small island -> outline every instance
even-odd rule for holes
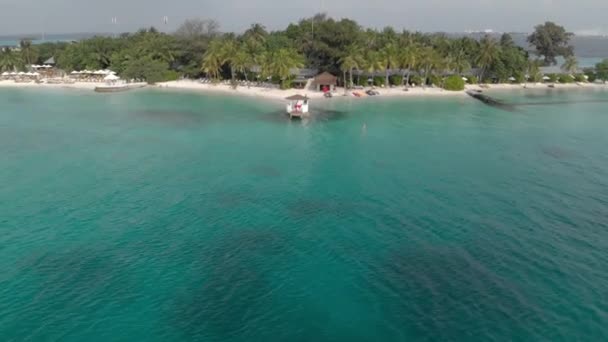
[[[127,83],[149,83],[164,88],[178,88],[228,92],[265,97],[284,98],[300,93],[310,97],[341,95],[360,97],[371,95],[439,95],[491,88],[553,88],[594,86],[603,88],[608,76],[608,58],[593,67],[580,68],[570,42],[573,34],[551,21],[537,26],[527,39],[528,47],[519,46],[507,32],[501,35],[482,34],[477,37],[403,31],[399,32],[390,27],[378,30],[363,27],[351,19],[336,20],[322,14],[290,24],[285,30],[269,32],[262,24],[254,24],[243,33],[221,33],[218,22],[196,19],[185,21],[175,33],[164,33],[152,28],[113,37],[99,36],[73,42],[50,42],[39,44],[24,39],[17,47],[2,47],[0,51],[0,86],[56,86],[95,89],[104,89],[104,72],[110,70]]]

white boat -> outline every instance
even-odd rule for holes
[[[307,116],[309,112],[309,101],[308,97],[304,96],[297,94],[299,95],[294,95],[286,98],[289,102],[286,107],[287,114],[292,118],[299,118],[303,116]]]

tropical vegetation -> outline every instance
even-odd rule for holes
[[[503,34],[500,38],[488,35],[475,39],[469,36],[459,37],[439,33],[429,34],[405,31],[398,32],[390,27],[379,30],[361,27],[357,22],[349,19],[336,20],[321,14],[289,25],[285,30],[269,32],[262,24],[254,24],[242,34],[222,33],[218,23],[212,20],[191,19],[185,22],[173,33],[162,33],[153,28],[123,34],[114,38],[101,36],[70,43],[49,43],[34,45],[28,41],[22,41],[18,49],[0,49],[0,71],[22,70],[29,64],[39,64],[54,56],[58,67],[64,71],[83,70],[112,69],[125,78],[145,79],[150,83],[181,78],[208,78],[214,81],[229,80],[236,86],[238,80],[271,82],[289,88],[297,75],[293,71],[303,67],[340,75],[339,84],[349,87],[371,83],[380,86],[436,85],[460,88],[463,75],[472,83],[481,82],[540,81],[540,66],[555,63],[557,55],[566,57],[563,72],[574,74],[578,68],[569,41],[571,35],[562,27],[550,22],[539,26],[527,40],[535,47],[535,57],[515,43],[509,34]],[[604,75],[605,64],[598,74]]]

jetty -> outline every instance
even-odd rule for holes
[[[514,111],[514,106],[508,104],[500,100],[494,98],[490,96],[486,95],[479,91],[468,91],[465,93],[475,99],[480,101],[487,105],[510,111]]]

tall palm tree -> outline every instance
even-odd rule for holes
[[[471,65],[468,60],[465,52],[462,48],[452,52],[448,57],[448,69],[455,72],[456,74],[461,75],[466,71],[470,69]]]
[[[425,87],[428,82],[430,74],[435,67],[439,60],[438,52],[430,46],[426,46],[421,49],[420,54],[420,62],[419,66],[421,67],[422,72],[424,76],[423,84]]]
[[[22,58],[24,63],[28,65],[32,64],[34,59],[34,53],[32,45],[32,42],[29,40],[21,40],[19,44],[19,47],[21,52]]]
[[[248,81],[248,77],[247,73],[251,66],[251,61],[250,56],[247,52],[244,47],[240,47],[237,51],[234,56],[231,57],[231,66],[234,71],[244,74],[246,82]]]
[[[452,63],[449,57],[444,57],[437,53],[434,58],[432,69],[440,79],[440,85],[443,89],[445,78],[446,70],[450,70],[451,69],[453,64],[450,63]]]
[[[246,41],[248,40],[261,47],[266,41],[268,34],[265,27],[262,24],[256,23],[251,25],[249,29],[245,32],[243,36]]]
[[[364,62],[364,69],[367,73],[373,77],[374,73],[378,71],[383,70],[383,63],[380,54],[377,52],[372,50],[368,50]]]
[[[273,74],[279,77],[284,87],[289,77],[291,69],[296,68],[300,68],[304,66],[303,58],[294,49],[281,48],[277,50],[272,52],[272,59],[270,63],[270,68]]]
[[[388,89],[389,85],[389,80],[390,70],[399,66],[399,51],[397,47],[394,43],[387,43],[380,51],[380,61],[385,71],[385,85]]]
[[[204,55],[203,58],[202,70],[209,76],[214,79],[218,79],[220,70],[223,64],[223,60],[222,51],[223,47],[222,42],[218,40],[213,40],[210,44],[208,49]]]
[[[480,82],[483,82],[483,77],[488,68],[498,59],[500,52],[500,48],[496,40],[492,38],[488,35],[487,35],[481,39],[480,44],[480,48],[479,55],[477,61],[478,64],[481,69],[480,78]]]
[[[20,57],[9,48],[2,48],[0,51],[0,71],[5,72],[11,71],[15,71],[21,63]]]
[[[530,59],[528,62],[527,67],[528,75],[530,80],[534,82],[539,82],[541,79],[542,75],[540,69],[540,68],[542,64],[542,60],[536,59]]]
[[[578,63],[577,59],[573,56],[570,56],[566,58],[565,62],[561,67],[563,71],[570,74],[575,73],[578,68]]]
[[[345,55],[339,60],[340,67],[344,74],[344,84],[346,90],[346,72],[348,72],[350,76],[350,87],[354,86],[353,85],[353,69],[360,69],[363,62],[361,56],[361,49],[356,45],[352,45],[347,48]]]
[[[416,43],[411,43],[404,48],[399,56],[400,63],[399,64],[403,71],[403,80],[406,86],[409,85],[410,78],[412,69],[413,71],[418,66],[420,53],[420,48]]]
[[[226,64],[230,65],[231,79],[234,83],[235,80],[235,73],[236,71],[233,64],[234,59],[236,55],[239,50],[239,47],[235,39],[228,39],[223,42],[221,49],[220,56],[222,64]]]

